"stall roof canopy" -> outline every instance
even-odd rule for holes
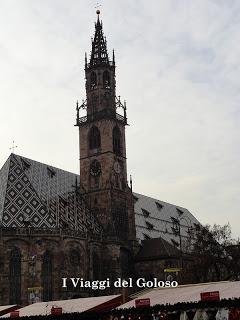
[[[169,304],[173,305],[177,303],[197,302],[200,301],[200,293],[204,292],[208,292],[219,291],[220,295],[220,299],[227,299],[240,298],[240,281],[233,281],[235,282],[228,281],[224,281],[220,282],[216,282],[185,285],[179,286],[175,288],[158,288],[150,290],[141,294],[141,293],[132,300],[118,307],[118,309],[135,307],[135,299],[143,299],[150,298],[150,305],[153,306],[158,304],[163,305]]]
[[[7,305],[3,306],[0,306],[0,316],[8,313],[11,311],[15,310],[19,307],[16,305]]]
[[[35,303],[19,309],[20,313],[20,317],[26,316],[49,315],[51,314],[51,307],[58,307],[62,308],[62,312],[65,313],[83,312],[89,310],[98,310],[97,308],[102,311],[102,306],[109,303],[109,306],[111,306],[113,301],[118,300],[120,305],[121,295],[112,295],[108,296],[102,296],[96,297],[82,298],[67,300],[56,301],[42,302]],[[10,317],[10,314],[3,316],[2,318],[6,317]],[[116,304],[112,306],[115,307],[116,307]]]

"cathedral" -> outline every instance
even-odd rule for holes
[[[186,237],[189,229],[197,220],[187,209],[139,194],[133,192],[131,184],[127,179],[125,128],[128,124],[126,104],[121,102],[116,93],[115,62],[114,50],[110,59],[98,10],[90,58],[85,57],[86,99],[81,105],[77,103],[75,125],[79,131],[80,161],[80,174],[71,173],[15,154],[11,154],[0,171],[0,305],[13,304],[25,305],[32,302],[66,299],[101,294],[85,288],[78,289],[70,286],[62,287],[62,278],[79,277],[91,280],[109,278],[114,281],[117,277],[158,276],[164,277],[163,268],[179,266],[179,239]],[[174,232],[175,221],[179,221],[179,233]],[[116,293],[116,288],[109,288],[104,294]]]

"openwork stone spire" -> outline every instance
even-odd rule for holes
[[[109,64],[109,60],[107,50],[107,44],[106,39],[103,34],[102,26],[102,22],[100,22],[99,17],[100,12],[101,11],[97,10],[97,14],[98,16],[97,21],[95,24],[95,32],[94,39],[92,42],[92,48],[90,61],[89,66],[91,67],[104,64]]]

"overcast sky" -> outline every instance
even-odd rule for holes
[[[123,0],[100,0],[104,32],[108,41],[108,52],[115,48],[117,69],[117,93],[127,100],[129,126],[126,131],[127,139],[128,174],[132,174],[134,191],[188,208],[202,223],[215,223],[224,224],[229,221],[236,236],[240,236],[240,168],[240,131],[240,1],[227,0]],[[94,31],[96,1],[70,0],[0,0],[0,135],[1,143],[0,164],[4,163],[9,155],[13,139],[18,146],[16,153],[75,173],[79,173],[78,130],[75,126],[75,101],[85,99],[84,66],[84,52],[90,53],[91,41]]]

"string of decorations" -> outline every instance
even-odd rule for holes
[[[203,301],[195,302],[177,303],[173,305],[168,304],[164,305],[160,305],[160,304],[148,307],[135,308],[135,307],[130,308],[126,309],[116,309],[111,311],[112,315],[118,316],[122,314],[137,314],[141,313],[142,314],[151,312],[152,313],[165,312],[163,311],[170,312],[179,312],[191,310],[196,309],[217,308],[218,309],[227,307],[228,308],[233,308],[240,307],[240,301],[239,297],[234,299],[223,299],[219,301]]]
[[[164,319],[179,319],[179,314],[185,311],[194,312],[200,309],[207,309],[216,311],[222,308],[233,309],[237,308],[239,311],[240,305],[240,298],[234,299],[225,299],[218,301],[203,301],[195,302],[179,303],[172,305],[167,304],[165,305],[156,305],[151,307],[147,307],[122,309],[115,309],[111,311],[106,311],[96,312],[88,311],[81,313],[65,313],[61,315],[56,316],[56,315],[32,316],[28,317],[21,317],[22,320],[32,319],[41,320],[47,319],[72,320],[76,319],[81,320],[98,320],[102,319],[123,320],[153,320],[158,318],[159,320]],[[159,317],[155,317],[158,313]]]

